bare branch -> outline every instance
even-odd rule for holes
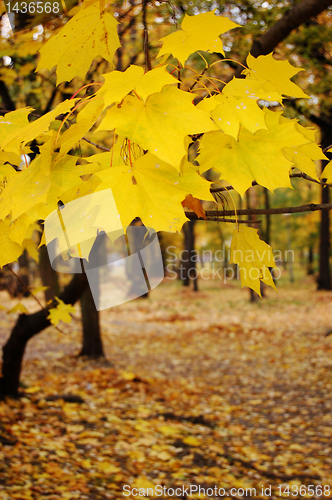
[[[229,219],[217,217],[206,217],[206,219],[200,218],[193,212],[186,212],[186,216],[191,220],[201,220],[212,221],[228,223],[231,223],[248,224],[262,223],[262,220],[250,220],[246,219],[246,220],[239,219],[236,221],[236,219]]]
[[[322,150],[323,152],[324,153],[325,153],[330,149],[332,148],[332,144],[326,147]]]
[[[85,137],[82,138],[82,139],[92,145],[104,151],[108,152],[112,151],[110,149],[102,146],[91,141]]]
[[[263,35],[259,39],[254,41],[251,52],[251,54],[255,57],[268,54],[274,50],[276,46],[286,38],[291,32],[309,19],[319,14],[330,6],[332,5],[332,0],[304,0],[295,5],[285,13],[283,17],[277,22]]]
[[[250,215],[277,214],[284,214],[299,213],[322,210],[332,210],[332,203],[320,204],[316,204],[312,203],[304,205],[295,207],[286,207],[266,209],[240,209],[236,211],[237,216]],[[214,217],[227,217],[235,216],[235,210],[216,210],[214,211],[205,211],[206,216],[207,218]],[[191,212],[185,212],[186,216],[192,220],[195,219],[199,219],[199,217]]]

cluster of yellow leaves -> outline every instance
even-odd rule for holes
[[[27,239],[27,233],[36,219],[43,219],[56,210],[58,201],[66,203],[94,192],[111,189],[124,231],[135,217],[140,217],[143,223],[157,231],[179,231],[187,219],[184,213],[185,200],[191,199],[190,208],[198,206],[194,199],[213,201],[209,183],[200,174],[212,168],[242,195],[250,187],[253,180],[273,191],[278,187],[290,187],[289,172],[295,166],[316,179],[315,161],[324,157],[316,143],[313,130],[304,129],[294,120],[289,120],[263,106],[265,100],[282,102],[283,96],[308,97],[289,79],[299,71],[285,61],[276,61],[271,54],[255,58],[249,55],[244,79],[233,79],[218,95],[206,97],[196,106],[194,102],[195,95],[180,89],[180,82],[167,71],[166,57],[171,54],[183,65],[190,55],[197,50],[224,53],[219,35],[238,26],[213,11],[195,16],[185,16],[180,30],[162,39],[163,45],[157,57],[163,56],[163,63],[145,73],[141,67],[131,65],[125,72],[113,71],[104,76],[104,83],[94,96],[83,100],[73,99],[65,101],[41,118],[29,122],[30,107],[18,110],[1,117],[0,168],[1,191],[0,198],[0,238],[4,246],[0,266],[17,259]],[[57,83],[85,76],[93,60],[99,56],[111,61],[120,44],[116,30],[117,22],[106,10],[104,1],[86,1],[66,25],[42,47],[37,70],[57,68]],[[71,230],[91,235],[88,245],[82,239],[83,257],[88,257],[94,238],[99,230],[110,232],[118,229],[119,221],[111,217],[99,200],[92,209],[94,217],[85,217],[83,205],[81,216],[71,223]],[[95,125],[95,131],[111,131],[116,138],[111,152],[89,156],[85,166],[69,153]],[[199,168],[188,162],[188,148],[194,135],[200,135]],[[29,144],[34,139],[39,143],[40,154],[28,166],[21,160],[29,151]],[[56,118],[65,114],[72,119],[67,129]],[[239,243],[242,234],[236,231],[235,235]],[[85,227],[80,222],[83,216]]]
[[[265,107],[261,108],[256,101],[282,101],[282,96],[307,97],[300,88],[289,80],[300,70],[294,68],[286,61],[276,61],[271,54],[254,59],[250,54],[247,59],[248,70],[245,70],[246,79],[232,79],[219,95],[206,98],[197,106],[210,112],[211,117],[219,130],[206,133],[200,143],[200,153],[198,158],[201,173],[211,168],[220,173],[222,179],[227,180],[242,196],[254,181],[272,191],[279,187],[291,187],[289,176],[290,169],[295,167],[312,177],[318,180],[315,161],[326,158],[315,141],[315,130],[302,127],[297,121],[284,118],[281,112],[274,112]]]

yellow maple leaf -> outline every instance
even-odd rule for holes
[[[16,242],[11,239],[8,235],[8,226],[4,221],[0,221],[0,245],[1,249],[0,256],[0,268],[9,263],[16,261],[22,252],[22,247]]]
[[[1,134],[0,149],[4,150],[6,146],[13,136],[18,135],[20,130],[24,127],[29,124],[28,116],[34,109],[30,107],[26,107],[8,113],[0,118]],[[21,153],[19,150],[19,156]]]
[[[40,147],[41,154],[36,157],[31,163],[28,168],[18,173],[18,175],[10,179],[7,184],[0,197],[0,217],[3,219],[11,213],[13,220],[28,212],[33,207],[39,203],[45,203],[50,183],[50,168],[53,149],[53,144],[47,143]]]
[[[108,110],[105,117],[96,131],[116,129],[116,133],[126,137],[157,156],[162,160],[180,170],[180,164],[187,151],[185,145],[185,139],[188,135],[201,133],[217,129],[208,113],[194,106],[192,102],[193,98],[191,94],[170,86],[164,88],[161,92],[155,93],[148,97],[146,103],[133,96],[127,96],[120,107],[114,107]]]
[[[89,101],[85,107],[77,116],[77,123],[71,125],[69,129],[64,132],[56,144],[56,148],[61,148],[55,160],[55,164],[63,158],[82,138],[91,128],[100,116],[103,110],[103,102],[97,99]]]
[[[205,134],[201,142],[201,152],[198,158],[200,165],[200,171],[203,172],[211,168],[220,173],[222,179],[229,181],[242,197],[244,193],[251,185],[253,180],[272,191],[279,187],[291,187],[289,176],[289,171],[293,163],[287,159],[277,141],[278,136],[282,133],[284,127],[284,133],[287,133],[287,126],[280,125],[281,131],[258,130],[254,135],[247,130],[241,127],[238,142],[232,137],[221,132],[212,132]]]
[[[238,264],[241,281],[241,286],[247,286],[254,290],[261,297],[260,284],[260,280],[276,290],[269,267],[276,267],[271,247],[259,238],[257,230],[253,228],[242,225],[234,231],[231,246],[231,263]]]
[[[194,167],[188,161],[184,166],[183,173],[181,177],[172,166],[162,161],[150,152],[136,160],[132,168],[126,166],[115,167],[105,169],[95,175],[101,180],[100,186],[104,189],[111,187],[116,205],[123,227],[127,228],[134,217],[140,217],[144,225],[158,231],[163,230],[173,232],[180,231],[182,226],[187,219],[181,203],[189,193],[200,199],[214,201],[210,191],[210,183],[197,174]],[[105,221],[100,220],[100,224],[106,226],[110,216],[110,211],[104,213]]]
[[[75,312],[75,308],[70,304],[65,304],[61,299],[57,298],[56,299],[58,303],[57,307],[50,309],[48,317],[47,317],[53,325],[57,326],[60,320],[66,323],[70,323],[72,318],[71,317],[70,313],[74,313]]]
[[[115,71],[103,75],[105,81],[102,87],[97,92],[95,96],[104,98],[105,106],[106,107],[115,102],[119,102],[131,91],[135,89],[136,93],[145,100],[151,94],[161,91],[164,86],[168,84],[173,84],[179,81],[168,72],[166,66],[160,66],[145,73],[142,67],[131,65],[125,72]]]
[[[104,82],[103,86],[97,91],[96,96],[104,98],[105,106],[107,106],[112,103],[121,101],[129,92],[133,90],[144,73],[143,68],[135,65],[131,65],[124,71],[113,71],[107,74],[103,74]]]
[[[14,153],[9,153],[2,151],[0,151],[0,182],[6,182],[9,178],[13,177],[18,173],[12,165],[19,166],[22,161],[20,156]],[[9,163],[4,163],[7,162]]]
[[[275,138],[287,159],[293,162],[296,167],[301,171],[318,180],[315,160],[326,159],[326,157],[318,145],[316,141],[317,130],[312,128],[306,128],[300,125],[296,119],[290,120],[285,117],[279,112],[274,112],[265,109],[265,117],[267,125],[270,130],[275,132]],[[283,124],[282,128],[278,125]]]
[[[33,239],[29,238],[25,238],[22,243],[22,248],[27,250],[28,253],[38,264],[39,260],[39,255],[37,246]]]
[[[154,93],[161,91],[165,85],[174,84],[179,81],[167,71],[166,66],[160,66],[145,73],[140,79],[135,88],[136,93],[145,100],[146,100],[148,96]]]
[[[289,79],[294,76],[299,72],[304,70],[301,68],[295,68],[287,61],[278,61],[274,58],[272,52],[271,54],[259,56],[256,58],[249,54],[247,58],[247,65],[250,70],[244,70],[245,74],[249,75],[249,77],[259,81],[262,85],[266,82],[269,82],[271,86],[271,90],[278,92],[283,95],[299,98],[309,98],[309,96],[302,91],[303,90]]]
[[[25,238],[30,238],[31,236],[29,229],[33,226],[33,221],[25,214],[23,214],[15,220],[10,222],[7,217],[4,222],[7,226],[7,230],[6,233],[8,237],[22,247],[23,242]]]
[[[254,100],[262,99],[262,100],[281,103],[283,98],[281,94],[276,90],[275,86],[266,80],[260,79],[253,79],[248,73],[245,79],[241,78],[237,78],[233,77],[231,81],[226,84],[222,91],[222,95],[230,95],[234,97],[242,98],[244,96]]]
[[[49,70],[57,65],[57,85],[63,81],[69,81],[76,77],[84,78],[92,62],[97,56],[101,56],[110,62],[112,62],[115,52],[120,46],[117,30],[117,22],[113,16],[106,12],[100,12],[99,6],[91,5],[89,7],[80,9],[76,15],[63,27],[59,33],[51,38],[40,50],[41,57],[37,67],[37,72],[44,68]]]
[[[219,36],[229,30],[240,26],[225,17],[215,16],[215,10],[208,12],[192,16],[186,14],[181,24],[181,30],[171,34],[161,39],[163,45],[159,52],[157,57],[167,54],[171,54],[178,59],[183,66],[190,55],[198,50],[210,52],[221,52],[224,56],[223,44]]]
[[[249,188],[253,180],[266,187],[272,191],[279,187],[290,187],[289,172],[291,166],[295,166],[312,177],[317,178],[315,160],[326,158],[316,143],[314,130],[306,129],[298,124],[296,120],[290,120],[281,116],[281,113],[264,110],[265,118],[268,130],[259,129],[254,135],[241,126],[237,142],[234,137],[217,132],[212,132],[205,134],[201,142],[201,153],[198,158],[201,166],[200,171],[202,172],[212,168],[221,174],[222,178],[230,182],[241,195]]]
[[[213,107],[213,104],[208,102],[213,100],[215,106],[210,111],[211,116],[218,128],[227,134],[232,136],[237,140],[240,127],[241,124],[252,133],[254,133],[260,129],[267,129],[265,121],[265,112],[259,107],[255,101],[247,97],[236,98],[230,95],[225,95],[221,94],[211,98],[204,99],[198,106],[201,109],[206,106]]]
[[[61,103],[54,109],[36,120],[29,122],[27,116],[35,109],[31,108],[23,108],[21,113],[16,112],[8,113],[6,116],[7,126],[5,132],[5,137],[1,140],[0,147],[7,152],[12,152],[21,155],[23,146],[48,130],[51,123],[57,116],[66,113],[72,109],[77,101],[78,100],[73,99],[71,100],[66,100]],[[12,127],[8,126],[11,122]]]

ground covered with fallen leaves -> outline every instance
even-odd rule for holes
[[[91,361],[77,357],[81,341],[79,308],[71,325],[61,325],[64,335],[52,327],[29,341],[21,379],[25,395],[21,400],[1,402],[0,499],[37,500],[135,498],[123,495],[123,487],[127,484],[127,492],[151,494],[155,486],[165,487],[159,498],[198,498],[196,487],[205,488],[206,497],[219,499],[219,494],[206,488],[223,488],[227,496],[235,498],[295,498],[298,492],[309,498],[327,498],[332,495],[332,335],[325,335],[332,327],[332,292],[315,292],[315,284],[306,277],[292,285],[281,284],[278,294],[269,289],[267,299],[250,304],[248,290],[240,290],[238,284],[222,286],[216,282],[201,282],[201,291],[196,293],[173,282],[162,284],[146,299],[141,299],[101,312],[101,324],[107,361]],[[0,335],[2,346],[16,318],[0,310]],[[7,306],[12,303],[2,291],[2,303]],[[29,298],[22,301],[31,310],[35,307]]]

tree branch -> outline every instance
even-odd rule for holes
[[[212,221],[228,223],[233,223],[246,224],[250,224],[261,223],[262,221],[263,220],[243,219],[239,219],[236,221],[236,219],[229,219],[217,217],[211,217],[207,216],[206,219],[198,219],[201,220]],[[186,216],[191,220],[196,220],[196,219],[189,217],[188,212],[186,212]]]
[[[205,211],[206,216],[207,218],[214,217],[222,217],[233,216],[252,215],[275,214],[286,214],[308,212],[312,211],[325,210],[332,210],[332,203],[320,204],[316,204],[312,203],[304,205],[295,207],[286,207],[266,209],[240,209],[235,211],[233,210],[225,210]],[[192,212],[185,212],[186,216],[191,220],[202,219]]]
[[[107,152],[109,152],[112,150],[110,149],[93,142],[85,137],[81,138],[88,143],[96,147],[97,148]]]
[[[255,57],[268,54],[295,29],[312,17],[316,16],[332,5],[332,0],[304,0],[297,4],[285,13],[283,17],[277,22],[260,38],[254,41],[251,52],[251,54]]]
[[[14,396],[18,395],[19,380],[22,361],[26,345],[29,339],[47,327],[51,325],[50,321],[47,317],[49,313],[49,309],[56,306],[59,303],[55,300],[45,308],[29,315],[24,314],[20,314],[11,334],[3,348],[2,378],[0,378],[0,399],[7,395]],[[88,285],[87,277],[85,273],[75,274],[70,282],[59,296],[64,303],[74,305]]]

